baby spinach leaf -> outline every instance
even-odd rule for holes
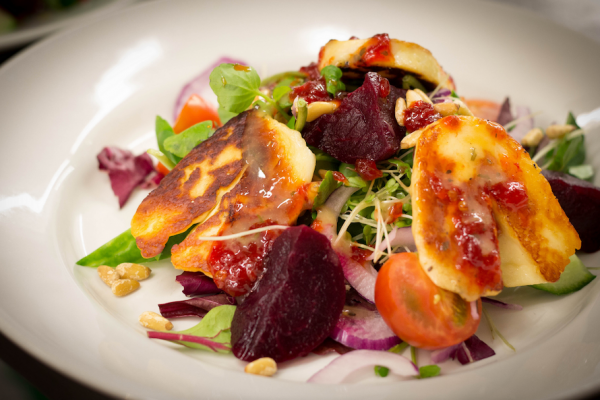
[[[331,194],[334,191],[342,185],[342,183],[335,180],[331,171],[327,171],[324,178],[319,187],[317,195],[314,201],[313,209],[317,208],[324,204],[327,199]]]
[[[571,175],[583,180],[587,180],[593,177],[594,173],[592,166],[588,164],[582,164],[584,165],[573,166],[568,168],[567,172]]]
[[[333,65],[328,65],[321,70],[321,74],[325,79],[327,92],[335,96],[337,92],[346,90],[345,84],[341,80],[343,74],[341,69]]]
[[[105,265],[113,267],[125,262],[138,263],[146,262],[151,260],[143,258],[130,229],[124,232],[97,249],[85,257],[76,262],[78,265],[90,267],[97,267],[101,265]]]
[[[180,161],[180,158],[171,153],[165,149],[164,145],[164,141],[170,137],[175,136],[174,132],[172,128],[168,122],[159,116],[157,116],[156,119],[155,128],[158,146],[160,151],[175,165]]]
[[[166,150],[177,156],[182,158],[186,156],[192,149],[212,135],[215,131],[212,127],[212,121],[206,121],[193,125],[193,126],[178,134],[166,138],[163,145]]]
[[[263,95],[259,92],[260,82],[260,77],[252,67],[235,64],[221,64],[210,73],[210,87],[217,96],[219,104],[226,110],[230,112],[240,113],[247,109],[253,102],[257,95]]]
[[[228,352],[231,350],[226,350],[223,345],[229,347],[231,340],[231,323],[237,306],[227,305],[221,305],[210,310],[197,325],[184,331],[174,332],[155,332],[160,335],[148,335],[151,337],[174,341],[184,346],[192,348],[222,352]],[[183,340],[186,336],[208,339],[205,344]],[[213,347],[209,345],[217,344]]]

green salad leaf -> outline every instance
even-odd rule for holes
[[[261,81],[259,76],[253,68],[248,66],[242,66],[238,64],[228,64],[221,64],[212,71],[209,78],[210,82],[210,87],[217,96],[220,106],[227,111],[235,113],[240,113],[246,110],[253,102],[257,95],[264,96],[259,90]]]
[[[156,117],[155,128],[157,141],[160,152],[171,162],[173,166],[177,164],[181,159],[167,150],[164,146],[164,142],[169,138],[175,135],[173,129],[169,123],[165,120],[159,116]]]
[[[197,325],[189,329],[177,332],[165,332],[158,338],[174,341],[179,344],[192,348],[222,352],[230,352],[230,350],[226,350],[222,348],[213,349],[205,345],[199,343],[182,340],[178,340],[180,335],[185,335],[208,339],[210,342],[219,344],[230,345],[231,339],[231,333],[230,329],[236,306],[230,305],[221,305],[210,310]],[[172,336],[172,340],[167,338]]]
[[[124,232],[97,249],[85,257],[75,263],[81,266],[96,267],[102,265],[114,267],[124,262],[137,263],[152,261],[147,259],[143,258],[130,229]]]
[[[238,115],[240,113],[229,112],[231,111],[226,110],[221,106],[219,104],[218,112],[220,120],[223,125],[227,123],[230,119]]]
[[[286,94],[290,92],[291,88],[288,86],[279,86],[274,89],[272,94],[273,100],[278,101]]]
[[[212,121],[205,121],[194,125],[179,134],[168,137],[165,139],[163,145],[166,150],[178,157],[183,158],[195,147],[200,143],[209,138],[214,132]]]
[[[343,91],[346,89],[345,85],[341,80],[343,74],[341,69],[333,65],[328,65],[321,70],[321,75],[325,78],[327,92],[334,96],[335,96],[337,92]]]
[[[588,164],[582,164],[584,165],[573,166],[568,168],[567,172],[571,175],[583,180],[587,180],[593,177],[594,173],[592,166]]]
[[[419,368],[419,374],[418,378],[422,379],[427,378],[434,377],[440,375],[441,368],[437,365],[427,365]]]

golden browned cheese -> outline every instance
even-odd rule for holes
[[[192,225],[204,221],[212,210],[219,204],[221,197],[239,181],[246,167],[243,157],[243,138],[247,114],[243,114],[241,117],[219,129],[213,136],[195,148],[183,159],[175,167],[161,182],[158,187],[143,200],[132,220],[131,231],[144,258],[154,257],[161,253],[169,237],[184,232]]]
[[[501,126],[475,117],[448,116],[425,128],[418,141],[415,151],[412,194],[413,198],[413,231],[421,265],[436,285],[456,293],[468,301],[473,301],[481,296],[497,294],[504,286],[517,286],[556,281],[581,243],[578,236],[552,192],[550,186],[528,154]]]
[[[329,65],[334,65],[342,69],[347,77],[370,71],[377,71],[380,75],[389,79],[396,85],[401,87],[401,78],[407,73],[415,76],[431,89],[441,84],[441,87],[455,90],[454,81],[444,71],[430,51],[417,44],[390,38],[389,44],[379,51],[380,56],[369,57],[370,49],[382,44],[377,43],[377,37],[366,39],[356,39],[344,41],[330,40],[321,50],[318,66],[320,70]]]
[[[292,225],[303,210],[310,208],[318,188],[318,183],[311,183],[316,159],[298,132],[270,118],[261,117],[259,112],[248,115],[242,141],[244,149],[244,159],[247,167],[237,185],[224,196],[219,205],[205,222],[197,226],[182,243],[173,247],[171,261],[176,268],[191,271],[201,271],[210,276],[213,272],[208,262],[214,242],[203,240],[199,238],[234,234],[245,231],[265,222],[283,225]]]

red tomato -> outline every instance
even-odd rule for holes
[[[158,162],[156,169],[157,171],[165,176],[170,172],[161,162]]]
[[[467,339],[475,333],[479,324],[481,313],[481,300],[477,301],[478,316],[476,320],[471,313],[471,305],[456,294],[437,287],[422,268],[415,253],[400,253],[392,256],[383,266],[378,274],[375,287],[375,302],[379,312],[387,324],[400,338],[415,347],[431,350],[439,349],[460,343]]]
[[[201,97],[193,93],[187,101],[181,111],[173,127],[173,131],[177,134],[194,125],[203,121],[212,120],[215,126],[220,126],[221,122],[217,111]]]

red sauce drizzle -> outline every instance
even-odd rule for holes
[[[389,38],[388,34],[378,34],[372,37],[366,44],[365,50],[362,56],[362,61],[367,65],[372,64],[378,62],[384,62],[392,60],[393,58],[391,50],[390,38]]]
[[[404,110],[404,124],[408,131],[412,132],[422,128],[442,118],[440,114],[436,112],[432,105],[423,101],[416,101],[411,106],[411,107]]]
[[[355,168],[357,173],[365,180],[370,181],[383,176],[383,173],[377,169],[376,162],[372,160],[364,159],[358,159],[355,164]]]
[[[217,286],[231,295],[236,296],[242,295],[250,291],[257,279],[263,271],[264,266],[263,263],[264,257],[268,254],[272,247],[273,241],[283,232],[280,230],[270,230],[249,236],[250,239],[244,237],[232,240],[215,242],[208,261],[212,271],[214,280]],[[254,229],[265,226],[277,224],[269,219],[264,222],[253,225],[249,229]],[[260,239],[255,239],[258,234]]]
[[[310,81],[300,86],[293,88],[290,95],[290,99],[294,99],[297,97],[302,97],[308,103],[319,101],[329,101],[330,99],[329,95],[326,89],[326,84],[324,78],[321,77],[317,80]]]

